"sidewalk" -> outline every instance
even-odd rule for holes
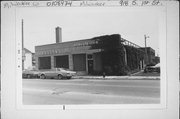
[[[143,70],[140,71],[135,73],[134,73],[130,75],[124,76],[106,76],[104,79],[103,76],[93,76],[89,75],[79,76],[75,76],[72,78],[83,79],[102,79],[102,80],[106,79],[113,80],[111,79],[116,80],[160,80],[160,76],[154,73],[143,73]]]
[[[72,78],[77,79],[75,78],[80,79],[100,79],[107,80],[105,79],[113,80],[111,79],[116,80],[147,80],[145,79],[150,80],[160,80],[160,76],[106,76],[104,79],[103,76],[75,76]]]

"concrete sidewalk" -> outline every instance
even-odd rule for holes
[[[77,79],[75,78],[80,79],[98,79],[107,80],[105,79],[113,80],[111,79],[116,80],[147,80],[145,79],[150,80],[160,80],[160,76],[106,76],[104,79],[103,76],[74,76],[73,79]]]
[[[156,73],[144,73],[144,71],[142,70],[140,71],[135,73],[129,74],[131,75],[121,76],[106,76],[104,79],[103,76],[93,76],[89,75],[81,76],[75,76],[72,78],[77,79],[75,78],[80,79],[92,79],[107,80],[160,80],[160,75]]]

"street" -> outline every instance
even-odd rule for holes
[[[160,80],[125,80],[119,79],[121,80],[115,79],[117,80],[91,79],[74,79],[68,80],[46,79],[44,80],[40,79],[23,79],[23,104],[28,105],[47,105],[70,104],[155,104],[160,103]]]

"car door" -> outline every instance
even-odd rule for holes
[[[55,67],[54,69],[52,69],[50,73],[51,77],[56,77],[58,75],[57,70]]]
[[[42,72],[45,74],[46,78],[50,77],[51,73],[50,72],[52,71],[49,70],[47,71]]]

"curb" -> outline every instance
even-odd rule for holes
[[[99,80],[97,79],[102,80],[160,80],[160,77],[158,76],[152,76],[154,77],[150,76],[107,76],[104,78],[101,76],[74,76],[73,79],[94,79]]]

